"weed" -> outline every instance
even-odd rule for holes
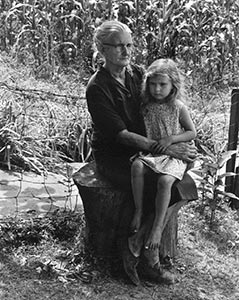
[[[229,202],[231,198],[239,200],[239,198],[235,195],[233,193],[225,192],[225,178],[229,176],[238,176],[238,174],[231,172],[225,172],[225,165],[229,159],[231,159],[232,155],[236,154],[238,150],[225,151],[222,146],[221,150],[214,153],[201,144],[201,148],[204,153],[199,155],[199,159],[201,163],[198,166],[191,170],[194,173],[199,176],[200,185],[198,187],[201,192],[202,198],[204,205],[208,205],[211,210],[210,225],[212,225],[215,217],[215,211],[221,208],[221,204],[225,202]]]

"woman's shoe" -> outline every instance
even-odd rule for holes
[[[145,279],[154,281],[158,283],[163,283],[169,285],[170,285],[174,284],[176,280],[176,276],[170,272],[163,269],[160,265],[159,263],[153,266],[153,267],[148,264],[143,258],[142,261],[140,261],[138,268],[140,275],[142,275]]]
[[[126,273],[134,285],[135,284],[137,287],[140,283],[140,281],[138,276],[137,269],[136,270],[139,260],[139,259],[132,254],[129,249],[127,244],[127,246],[124,247],[122,258],[123,258],[123,263],[124,269]]]
[[[168,255],[164,257],[164,258],[160,260],[161,264],[164,268],[169,270],[173,268],[174,266],[172,258]]]

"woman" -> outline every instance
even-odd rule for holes
[[[143,125],[143,121],[140,114],[140,90],[142,82],[143,70],[136,66],[130,64],[133,47],[133,42],[130,29],[123,23],[116,21],[106,21],[97,28],[94,37],[94,44],[97,50],[104,59],[104,63],[97,72],[93,75],[88,84],[86,94],[88,108],[92,118],[93,126],[93,132],[92,147],[97,167],[99,171],[116,185],[125,187],[127,185],[130,189],[130,157],[138,151],[142,151],[154,153],[159,153],[159,149],[157,141],[146,138]],[[172,284],[173,279],[159,265],[159,254],[149,250],[144,250],[144,258],[146,259],[149,273],[153,279],[165,280]],[[139,280],[136,268],[139,260],[131,254],[126,243],[128,237],[125,236],[125,244],[123,250],[123,261],[125,270],[128,275],[134,284],[139,284]],[[167,149],[167,154],[191,162],[195,159],[196,155],[195,148],[186,144],[174,144]],[[140,246],[147,228],[147,226],[151,226],[151,220],[142,225],[143,234],[139,229],[139,241]],[[133,215],[125,210],[122,214],[122,222],[130,223],[131,216]],[[153,267],[157,265],[157,269]]]

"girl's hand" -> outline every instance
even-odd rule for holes
[[[171,137],[170,136],[168,137],[163,138],[158,141],[158,149],[160,149],[161,153],[164,153],[166,150],[172,143],[173,142]]]
[[[172,140],[171,137],[167,137],[162,139],[157,142],[153,143],[150,148],[150,152],[155,155],[156,154],[161,154],[165,152],[168,147],[172,144]]]

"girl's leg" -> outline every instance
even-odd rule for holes
[[[141,223],[143,204],[144,183],[144,178],[146,170],[146,167],[143,162],[138,159],[137,159],[132,163],[131,170],[131,181],[133,196],[135,207],[135,211],[132,222],[131,223],[131,232],[134,233],[138,231],[140,227]]]
[[[159,176],[157,184],[157,190],[155,202],[155,217],[151,231],[145,245],[145,248],[148,249],[154,250],[155,248],[159,248],[163,229],[164,223],[164,221],[170,201],[171,197],[171,190],[172,186],[176,179],[175,177],[168,175],[163,175],[163,174]]]

